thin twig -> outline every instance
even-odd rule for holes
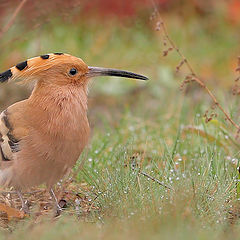
[[[140,174],[148,178],[162,186],[168,189],[173,190],[173,188],[167,185],[155,178],[144,172],[140,171],[139,170],[139,174]]]
[[[207,93],[210,97],[214,103],[221,111],[225,116],[228,121],[236,128],[238,132],[240,131],[240,127],[229,115],[220,104],[215,96],[212,92],[206,85],[197,75],[193,69],[193,68],[188,60],[176,45],[172,39],[170,37],[168,33],[168,31],[158,9],[156,4],[154,0],[152,0],[153,8],[154,8],[154,12],[157,13],[158,20],[157,27],[158,25],[158,30],[162,30],[162,32],[164,36],[172,48],[175,49],[175,50],[182,60],[186,65],[191,75],[191,79],[199,84]]]
[[[155,178],[144,172],[139,169],[137,169],[135,164],[134,161],[131,165],[131,169],[134,171],[137,171],[138,175],[142,175],[148,178],[162,186],[168,189],[173,190],[173,188],[167,185]]]
[[[7,32],[13,24],[18,14],[24,5],[27,1],[28,0],[22,0],[15,10],[13,14],[6,25],[4,26],[0,32],[0,38],[2,38],[3,34]]]

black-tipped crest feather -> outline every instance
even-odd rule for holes
[[[4,72],[0,73],[0,82],[2,83],[8,81],[10,77],[11,78],[12,77],[12,73],[10,69]]]

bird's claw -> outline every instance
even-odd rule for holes
[[[22,211],[25,213],[23,214],[30,215],[30,212],[29,207],[27,201],[22,205],[21,210]]]
[[[60,216],[63,210],[57,203],[55,214],[54,217],[56,217]]]

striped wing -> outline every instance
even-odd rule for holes
[[[13,153],[17,152],[20,150],[19,147],[19,140],[14,137],[13,133],[13,129],[10,123],[9,117],[7,111],[8,110],[6,110],[2,112],[0,116],[0,160],[3,161],[11,161],[13,158]]]

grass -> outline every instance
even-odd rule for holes
[[[188,115],[191,99],[180,95],[177,91],[175,96],[171,101],[168,108],[159,108],[153,121],[152,115],[155,104],[146,102],[144,98],[134,99],[140,103],[133,109],[129,106],[124,109],[122,117],[109,125],[105,124],[101,127],[95,127],[93,136],[88,153],[84,154],[83,158],[87,157],[83,170],[78,173],[76,182],[84,182],[88,184],[87,192],[82,193],[89,195],[89,202],[94,201],[95,208],[87,214],[81,211],[78,218],[66,211],[60,219],[53,220],[49,217],[41,218],[35,226],[33,220],[29,219],[17,224],[10,235],[12,239],[51,239],[55,238],[66,239],[91,239],[95,238],[114,239],[123,239],[127,238],[140,239],[170,239],[174,238],[185,239],[216,239],[237,238],[239,231],[238,219],[228,212],[238,213],[238,199],[236,195],[237,172],[236,167],[232,162],[232,158],[237,158],[238,149],[233,147],[229,142],[224,142],[224,138],[217,127],[206,125],[198,115],[194,120],[193,126],[203,125],[206,131],[214,136],[216,141],[211,141],[197,134],[188,133],[184,138],[182,134],[184,126],[189,125]],[[143,176],[137,174],[140,169],[145,172],[171,186],[172,190],[166,189],[155,182]],[[175,101],[182,102],[182,108],[176,113]],[[226,144],[226,149],[217,144],[217,140]],[[132,170],[131,165],[136,163],[136,170]],[[165,99],[160,96],[155,103]],[[143,107],[143,101],[147,106]]]
[[[206,124],[202,117],[206,109],[210,108],[211,103],[204,93],[194,86],[184,93],[178,90],[180,76],[175,76],[172,70],[177,64],[177,58],[172,54],[168,59],[160,58],[162,47],[157,36],[138,21],[131,29],[110,27],[101,35],[103,29],[92,26],[88,30],[84,25],[77,31],[77,27],[71,26],[73,36],[69,37],[65,34],[69,29],[57,27],[47,42],[47,34],[51,29],[51,25],[42,30],[41,43],[41,52],[56,51],[65,47],[66,51],[88,58],[92,65],[98,65],[128,68],[135,68],[138,72],[147,74],[152,80],[146,83],[137,83],[130,80],[107,79],[97,80],[92,84],[90,99],[89,114],[92,130],[92,138],[88,149],[83,153],[77,165],[85,160],[84,167],[80,172],[75,166],[76,178],[74,184],[77,191],[87,196],[88,202],[94,206],[88,214],[80,209],[77,215],[66,210],[58,220],[48,216],[37,218],[33,217],[17,222],[12,221],[7,229],[2,229],[0,238],[15,239],[171,239],[237,239],[240,232],[239,217],[239,198],[237,190],[238,177],[237,166],[239,159],[239,146],[234,137],[233,129],[225,121],[220,113],[218,118]],[[237,122],[239,100],[229,95],[226,87],[234,76],[229,74],[227,68],[231,63],[226,60],[218,64],[223,55],[218,55],[220,47],[224,46],[224,57],[229,51],[229,58],[233,58],[239,47],[231,36],[235,36],[234,30],[226,24],[217,26],[215,34],[220,37],[211,36],[207,28],[207,20],[200,25],[196,20],[183,24],[187,31],[173,27],[181,23],[169,17],[169,23],[173,36],[187,53],[203,76],[208,78],[220,75],[220,83],[215,91],[223,104]],[[35,41],[34,32],[29,34],[33,43],[17,44],[17,51],[33,55]],[[168,185],[172,189],[167,189],[148,178],[138,174],[144,172]],[[196,38],[195,32],[202,33]],[[63,41],[55,43],[55,38]],[[215,80],[208,82],[214,86]],[[83,182],[87,187],[81,188]],[[210,56],[206,64],[205,59]]]

